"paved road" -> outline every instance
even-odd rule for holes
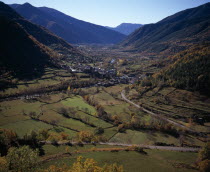
[[[141,106],[138,105],[126,98],[124,89],[121,93],[122,98],[127,102],[138,108],[147,113],[153,116],[165,121],[174,125],[185,129],[189,131],[194,133],[195,131],[191,129],[190,129],[187,127],[179,123],[165,117],[159,114],[156,114],[146,109]]]
[[[149,149],[168,150],[173,151],[188,152],[198,152],[200,148],[188,147],[182,147],[166,146],[161,146],[149,145],[139,144],[135,144],[136,147],[137,146],[144,148]],[[134,145],[134,144],[115,143],[111,142],[100,142],[95,144],[103,145],[118,146],[122,146],[129,147]],[[78,143],[76,142],[65,141],[61,141],[56,144],[61,145],[70,144],[75,145]],[[54,144],[50,141],[41,141],[41,143],[46,144]],[[83,142],[82,144],[87,145],[93,145],[93,143],[87,143]]]

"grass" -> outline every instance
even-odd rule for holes
[[[37,130],[47,128],[52,128],[53,126],[40,121],[40,122],[35,121],[31,120],[29,116],[24,114],[28,114],[31,112],[36,112],[37,116],[41,111],[41,104],[43,113],[38,119],[51,123],[55,123],[67,133],[71,137],[75,137],[76,133],[75,131],[68,129],[69,128],[80,131],[84,130],[93,131],[96,129],[78,120],[66,118],[60,114],[56,112],[62,107],[66,108],[71,107],[79,107],[80,111],[75,112],[79,115],[81,119],[88,118],[90,123],[91,123],[98,127],[107,128],[112,127],[112,125],[94,116],[96,113],[95,107],[91,106],[84,101],[82,97],[78,96],[74,96],[65,100],[60,99],[68,96],[62,93],[52,95],[39,97],[38,101],[28,101],[16,100],[1,102],[0,107],[0,128],[7,128],[12,129],[17,132],[18,135],[22,136],[31,130]],[[110,129],[106,129],[104,134],[106,138],[110,138],[115,132]],[[39,102],[39,100],[50,103],[51,104],[46,104]],[[91,116],[84,112],[83,111],[88,110]],[[51,130],[51,132],[57,132],[52,130]]]
[[[5,125],[1,125],[0,128],[11,129],[17,133],[19,137],[20,136],[21,137],[33,130],[38,131],[42,129],[48,129],[52,128],[52,126],[44,123],[42,122],[32,120],[29,119],[29,120],[22,121],[18,121],[14,123],[10,123]]]
[[[104,130],[104,132],[103,136],[105,136],[105,138],[109,139],[114,136],[117,132],[117,127],[112,127],[114,128],[109,128]],[[108,141],[109,141],[109,140],[108,139]]]
[[[18,122],[24,121],[30,119],[28,116],[23,115],[23,113],[29,114],[27,113],[32,112],[36,112],[38,115],[40,112],[40,105],[43,103],[37,102],[25,102],[21,100],[11,100],[13,101],[9,101],[1,102],[0,107],[0,127],[4,126],[5,128],[8,124],[11,128],[11,126]]]
[[[1,111],[1,115],[6,116],[10,116],[11,114],[11,116],[19,114],[22,114],[24,110],[25,113],[33,112],[40,113],[40,106],[42,103],[35,101],[37,102],[31,102],[23,101],[19,99],[20,100],[16,100],[1,102],[0,107]]]
[[[65,119],[61,121],[60,120],[59,125],[66,127],[69,127],[75,129],[79,131],[83,131],[85,130],[92,131],[95,129],[92,127],[88,126],[85,124],[79,121],[72,119]]]
[[[132,151],[130,152],[121,151],[119,152],[97,152],[85,153],[79,154],[79,156],[83,156],[85,158],[92,158],[96,160],[100,166],[102,166],[106,164],[111,164],[116,163],[124,166],[124,170],[127,172],[137,172],[141,171],[146,172],[150,172],[154,171],[157,172],[190,172],[197,171],[192,169],[180,168],[176,167],[175,164],[180,163],[193,164],[196,159],[197,155],[196,153],[191,153],[179,152],[167,151],[151,150],[147,150],[145,151],[149,154],[145,155]],[[44,165],[46,167],[50,165],[50,164],[54,164],[58,166],[60,166],[64,163],[69,164],[67,165],[72,165],[75,161],[78,155],[76,157],[76,155],[70,158],[64,158],[54,161],[49,162]]]
[[[118,133],[109,141],[112,142],[124,143],[133,144],[148,144],[152,145],[156,142],[161,142],[169,144],[179,145],[179,143],[178,139],[169,135],[160,133],[161,132],[157,132],[147,131],[143,132],[130,130],[126,130],[126,133]]]
[[[108,105],[113,105],[114,103],[114,105],[118,104],[122,104],[122,101],[117,100],[109,94],[103,91],[100,91],[102,92],[96,94],[93,96],[92,96],[96,102],[100,103],[99,104],[103,106]]]
[[[92,106],[91,106],[84,101],[82,97],[78,96],[77,96],[70,98],[62,101],[61,103],[66,106],[73,107],[77,108],[75,107],[77,107],[81,110],[85,109],[89,109],[88,110],[92,115],[96,115],[97,113],[94,107]]]

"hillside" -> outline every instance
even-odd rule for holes
[[[125,35],[128,35],[135,31],[137,29],[138,29],[143,26],[142,24],[138,24],[128,23],[123,23],[118,26],[116,27],[106,27],[108,28],[121,33]]]
[[[121,41],[125,38],[125,35],[119,33],[98,25],[93,24],[83,21],[76,19],[58,11],[54,9],[43,7],[37,8],[28,3],[26,3],[22,5],[14,4],[10,6],[15,9],[17,12],[30,21],[37,24],[45,27],[57,35],[65,40],[70,43],[99,43],[104,44],[117,43]]]
[[[125,47],[129,50],[141,52],[160,53],[160,52],[169,54],[170,53],[175,53],[183,50],[192,45],[203,41],[210,40],[210,36],[209,32],[210,28],[210,3],[208,3],[198,7],[190,9],[185,10],[168,17],[158,22],[159,23],[145,25],[136,31],[132,34],[124,41],[119,46]]]
[[[183,89],[191,91],[198,91],[204,94],[209,95],[210,91],[209,87],[210,83],[210,43],[205,43],[207,44],[202,44],[191,48],[177,54],[171,58],[171,61],[169,65],[160,72],[159,73],[154,75],[155,80],[162,81],[164,81],[166,84],[174,87]]]
[[[58,55],[50,49],[39,42],[32,36],[27,33],[19,24],[5,17],[0,16],[0,38],[1,36],[0,43],[0,58],[1,74],[4,74],[5,71],[8,71],[12,73],[12,75],[18,78],[20,77],[27,78],[29,77],[32,78],[36,75],[42,75],[45,65],[52,65],[51,61]]]
[[[82,54],[80,52],[60,38],[59,38],[45,29],[36,25],[31,23],[23,18],[18,14],[10,7],[4,3],[0,2],[0,20],[1,24],[0,33],[1,37],[0,44],[0,53],[1,75],[10,72],[12,76],[19,78],[27,79],[37,76],[41,76],[46,66],[50,66],[54,65],[57,60],[61,58],[66,59],[64,58],[74,57],[74,61],[78,56],[78,59],[83,58]],[[68,53],[68,56],[60,56],[57,52],[64,54]]]
[[[43,27],[37,25],[30,22],[22,17],[10,7],[2,2],[0,2],[0,15],[3,16],[7,17],[7,18],[12,20],[19,24],[25,29],[28,34],[32,35],[36,40],[45,45],[55,50],[60,53],[65,54],[70,54],[74,56],[81,56],[80,52],[73,47],[62,39],[58,37]]]

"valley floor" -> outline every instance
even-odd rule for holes
[[[191,92],[170,87],[135,87],[135,79],[140,79],[160,69],[152,65],[150,58],[140,58],[142,63],[133,64],[123,58],[116,64],[105,63],[111,68],[114,66],[118,71],[118,75],[124,76],[126,72],[132,76],[134,80],[124,84],[114,84],[111,86],[99,86],[98,83],[106,83],[110,79],[98,78],[94,78],[91,74],[82,72],[72,73],[64,69],[60,69],[46,68],[45,73],[42,77],[29,81],[17,81],[11,78],[6,78],[15,84],[0,92],[0,129],[10,129],[16,132],[19,138],[24,138],[32,132],[38,133],[44,129],[49,133],[49,137],[42,141],[42,148],[44,153],[39,159],[42,168],[46,168],[53,164],[58,166],[64,163],[71,166],[78,156],[93,158],[101,165],[115,163],[119,164],[124,166],[125,171],[131,172],[144,171],[177,171],[184,172],[197,170],[195,164],[197,157],[197,153],[202,146],[208,141],[209,136],[210,122],[199,123],[190,117],[195,115],[201,118],[210,113],[210,102],[207,97]],[[85,132],[89,132],[93,138],[83,145],[79,145],[81,141],[80,135]],[[133,147],[142,147],[146,153],[138,153]],[[62,144],[69,142],[69,144],[64,145]]]

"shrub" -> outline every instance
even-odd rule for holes
[[[100,127],[97,127],[95,130],[95,134],[98,134],[99,135],[104,133],[104,129]]]
[[[142,147],[138,147],[138,146],[134,148],[135,151],[139,153],[146,154],[147,154],[147,151],[146,153]]]

